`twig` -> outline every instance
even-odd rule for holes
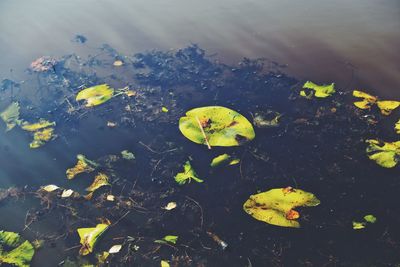
[[[196,204],[199,208],[201,213],[200,220],[200,228],[203,228],[204,217],[203,214],[203,210],[201,206],[197,201],[192,198],[188,196],[185,196],[186,198]]]
[[[114,223],[111,225],[114,226],[117,224],[123,219],[131,212],[129,211],[127,212]]]
[[[81,247],[81,245],[77,245],[72,247],[71,247],[64,250],[65,251],[67,251]]]
[[[139,140],[139,144],[140,144],[146,148],[153,153],[160,154],[162,154],[175,151],[179,149],[178,148],[170,149],[165,151],[161,151],[163,152],[153,150],[152,148],[140,141]]]
[[[202,126],[200,121],[198,117],[197,116],[195,117],[200,129],[202,133],[208,148],[209,149],[211,149],[211,147],[208,141],[208,139],[204,131],[203,126]]]

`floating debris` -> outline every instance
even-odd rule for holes
[[[94,171],[99,165],[93,161],[87,159],[84,155],[80,154],[77,155],[77,160],[78,160],[75,166],[71,168],[67,169],[66,174],[68,179],[72,179],[77,175],[84,172],[89,173]]]
[[[2,119],[6,124],[6,131],[10,131],[12,129],[17,125],[21,124],[22,121],[19,119],[20,113],[20,107],[18,103],[16,102],[12,102],[2,113],[1,111],[0,116]]]
[[[133,160],[135,159],[135,155],[131,152],[127,150],[123,150],[122,152],[121,150],[121,155],[123,159],[129,160]]]
[[[81,250],[80,248],[79,254],[84,256],[89,254],[94,251],[93,250],[98,240],[104,232],[108,229],[111,224],[111,222],[105,219],[105,223],[97,224],[97,226],[93,228],[78,228],[77,231],[80,237],[80,242],[82,245]]]

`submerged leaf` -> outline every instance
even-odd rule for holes
[[[175,181],[181,185],[190,182],[192,179],[200,183],[204,181],[199,178],[198,178],[196,173],[192,167],[190,161],[186,161],[183,167],[184,167],[184,171],[180,173],[178,173],[175,177]]]
[[[84,172],[89,173],[95,170],[98,166],[98,164],[93,161],[87,159],[84,155],[80,154],[78,154],[77,157],[78,160],[75,166],[71,168],[67,169],[66,174],[68,179],[72,179],[77,175]]]
[[[289,188],[282,188],[272,189],[268,191],[251,196],[244,204],[243,207],[246,212],[256,219],[274,225],[286,227],[293,227],[297,228],[301,226],[296,220],[300,216],[298,212],[292,209],[302,206],[316,206],[320,204],[320,202],[314,194],[298,189]]]
[[[279,125],[279,119],[283,116],[280,113],[270,110],[269,111],[257,113],[255,113],[253,120],[254,125],[259,128],[267,128],[278,127]]]
[[[131,152],[127,150],[122,150],[124,151],[121,151],[122,158],[123,158],[127,160],[133,160],[135,159],[135,155]]]
[[[86,100],[86,107],[90,107],[99,105],[107,101],[112,98],[114,93],[114,89],[110,88],[107,84],[102,84],[100,85],[99,85],[84,89],[77,94],[76,99],[77,101],[82,100]]]
[[[386,168],[391,168],[397,165],[400,158],[400,141],[394,142],[382,142],[374,139],[366,140],[369,145],[366,149],[367,154],[370,159],[375,161],[379,165]]]
[[[20,107],[18,103],[17,102],[13,102],[3,111],[0,114],[1,119],[6,123],[6,131],[8,131],[14,128],[15,126],[20,124],[21,122],[21,120],[19,118],[20,114],[19,109],[20,111]]]
[[[359,98],[363,98],[363,100],[354,102],[354,105],[359,108],[362,109],[370,109],[372,105],[376,103],[378,99],[376,98],[378,97],[373,96],[361,91],[355,90],[353,92],[353,96]]]
[[[97,226],[93,228],[78,228],[77,231],[80,237],[80,242],[82,246],[79,252],[80,255],[87,255],[92,252],[93,252],[94,247],[99,238],[109,227],[110,223],[106,221],[106,223],[97,224]]]
[[[196,108],[186,112],[186,116],[180,118],[179,123],[179,128],[184,136],[195,143],[207,145],[207,143],[211,146],[237,146],[254,139],[255,133],[252,125],[244,116],[228,108],[217,106],[211,106],[205,107]],[[202,131],[202,130],[204,130],[204,135]]]
[[[86,187],[86,191],[93,192],[100,188],[101,187],[110,185],[109,181],[109,177],[106,175],[102,173],[99,173],[95,178],[92,184],[87,188]]]
[[[32,244],[28,241],[23,241],[19,234],[12,232],[0,231],[0,266],[3,263],[19,267],[29,267],[34,254],[34,248]],[[4,250],[3,245],[12,249],[13,250],[7,251]]]
[[[154,241],[155,243],[168,244],[166,243],[176,244],[178,239],[178,236],[170,235],[168,235],[164,237],[160,240],[156,240]]]
[[[330,96],[334,94],[335,93],[334,84],[335,83],[333,83],[329,85],[318,85],[310,81],[307,81],[303,86],[304,89],[309,89],[314,91],[313,94],[315,97],[320,98],[325,98]],[[305,90],[302,90],[300,93],[301,96],[307,96],[307,94]]]

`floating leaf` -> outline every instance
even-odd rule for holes
[[[99,224],[97,224],[97,226],[93,228],[78,228],[77,231],[80,237],[80,242],[82,246],[79,252],[80,255],[87,255],[93,251],[95,245],[99,238],[109,227],[110,223],[111,224],[108,220],[107,222]]]
[[[120,60],[116,60],[115,62],[114,60],[113,66],[118,67],[125,65],[124,64],[124,62]]]
[[[397,121],[395,125],[395,129],[397,134],[400,134],[400,120],[398,121]]]
[[[385,115],[390,115],[392,112],[394,110],[400,106],[400,101],[396,101],[386,100],[384,101],[379,101],[378,100],[377,105],[381,111],[382,114]]]
[[[135,159],[135,155],[131,152],[127,150],[122,150],[124,151],[121,151],[122,158],[123,158],[127,160],[133,160]]]
[[[378,97],[373,96],[361,91],[355,90],[353,92],[353,96],[359,98],[363,98],[363,100],[354,102],[354,105],[359,108],[362,109],[370,109],[372,105],[376,103],[378,99],[376,98]]]
[[[63,190],[62,194],[61,195],[62,198],[67,198],[73,195],[74,191],[71,189],[67,189],[69,190]]]
[[[169,211],[170,210],[171,210],[175,209],[177,206],[176,202],[170,202],[164,207],[162,208]]]
[[[237,146],[254,139],[255,133],[252,125],[245,117],[235,111],[224,107],[216,106],[210,106],[208,107],[202,107],[193,109],[187,112],[185,116],[180,118],[179,123],[179,128],[184,136],[195,143],[213,146]]]
[[[213,159],[210,165],[212,167],[216,167],[228,161],[231,157],[231,156],[227,154],[223,154],[218,156]]]
[[[196,173],[192,167],[190,161],[186,161],[183,167],[184,167],[184,171],[180,173],[178,173],[175,177],[175,181],[179,184],[181,185],[191,181],[192,179],[200,183],[204,181],[199,178],[198,178]]]
[[[170,265],[167,261],[163,260],[161,260],[160,265],[162,267],[170,267]]]
[[[80,154],[78,154],[77,157],[78,160],[75,166],[72,168],[67,169],[66,174],[68,179],[72,179],[77,175],[84,172],[89,173],[95,170],[98,166],[98,164],[93,161],[87,159],[84,155]]]
[[[357,230],[362,229],[364,229],[366,225],[366,223],[364,222],[358,222],[354,221],[352,222],[353,228],[353,229]]]
[[[109,186],[110,185],[109,181],[109,177],[103,173],[99,173],[95,178],[92,184],[87,188],[86,187],[86,191],[93,192],[100,188],[101,187],[105,186]]]
[[[113,195],[107,195],[106,200],[111,202],[115,201],[115,196]]]
[[[325,98],[330,96],[335,93],[334,84],[335,83],[333,83],[329,85],[318,85],[310,81],[307,81],[303,86],[304,89],[309,89],[315,91],[310,93],[312,96],[312,93],[315,97],[320,98]],[[302,90],[300,93],[301,96],[309,96],[311,95],[307,94],[305,90]]]
[[[154,241],[155,243],[168,244],[166,243],[176,244],[178,239],[178,236],[170,235],[168,235],[164,237],[160,240],[156,240]]]
[[[297,228],[301,225],[295,220],[299,217],[299,213],[293,209],[296,207],[305,206],[316,206],[320,204],[320,201],[316,198],[314,194],[298,189],[289,188],[282,188],[272,189],[268,191],[251,196],[244,204],[243,207],[246,212],[256,219],[274,225],[286,227],[293,227]]]
[[[166,113],[170,111],[165,107],[163,106],[161,110],[162,110],[162,112]]]
[[[36,148],[40,147],[46,143],[47,142],[54,138],[54,128],[47,128],[45,129],[36,131],[33,136],[33,140],[30,144],[30,148]]]
[[[44,119],[40,119],[39,122],[33,123],[24,122],[21,124],[21,128],[24,130],[33,132],[46,128],[51,127],[56,125],[56,123],[55,122],[51,122]]]
[[[230,165],[235,165],[240,163],[240,159],[234,159],[230,161],[229,164]]]
[[[102,84],[100,85],[99,85],[84,89],[77,94],[76,99],[77,101],[82,100],[86,100],[86,107],[91,107],[99,105],[107,101],[112,98],[114,93],[114,89],[110,88],[107,84]]]
[[[113,254],[117,253],[122,249],[122,245],[118,244],[119,245],[115,245],[110,248],[108,252],[111,254]]]
[[[400,141],[389,143],[391,142],[382,142],[377,140],[371,139],[365,141],[370,145],[366,149],[367,154],[370,159],[375,161],[379,165],[386,168],[390,168],[394,167],[398,163],[400,156]]]
[[[377,218],[373,215],[369,214],[369,215],[364,216],[364,220],[369,223],[373,223],[372,224],[376,222]]]
[[[19,267],[29,267],[34,254],[34,248],[32,244],[28,241],[23,241],[19,234],[12,232],[0,231],[0,265],[7,264]],[[3,246],[11,248],[11,251],[5,251]]]
[[[400,106],[400,101],[386,100],[380,101],[379,102],[377,97],[373,96],[361,91],[355,90],[353,92],[353,96],[360,98],[364,98],[363,99],[362,101],[353,102],[355,106],[361,109],[370,109],[372,105],[376,103],[378,107],[383,115],[390,115],[392,112],[394,110]]]
[[[60,188],[56,185],[52,184],[51,184],[43,187],[42,188],[43,190],[48,192],[52,192]]]
[[[20,108],[18,103],[17,102],[13,102],[2,112],[0,114],[1,119],[6,123],[6,131],[8,131],[14,128],[15,126],[20,124],[21,122],[20,118],[19,120],[20,111],[19,113]]]

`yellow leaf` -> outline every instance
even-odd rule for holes
[[[160,265],[161,263],[161,267],[170,267],[170,265],[167,261],[163,260],[161,260]]]
[[[84,172],[89,173],[95,170],[95,169],[98,165],[98,164],[92,161],[87,159],[84,155],[78,154],[77,157],[78,160],[75,166],[66,170],[66,174],[68,179],[72,179],[77,175]]]
[[[82,246],[79,252],[80,255],[87,255],[93,251],[94,247],[96,244],[98,239],[109,227],[110,223],[106,221],[106,223],[97,224],[97,226],[93,228],[78,228],[77,231],[80,237],[80,242]]]
[[[99,173],[95,178],[93,182],[86,190],[86,191],[93,192],[100,188],[101,187],[105,186],[110,185],[109,181],[109,177],[106,175],[102,173]]]
[[[43,145],[47,142],[51,140],[53,138],[54,128],[46,128],[46,129],[35,131],[37,132],[34,132],[33,140],[30,144],[30,148],[37,148]]]
[[[383,142],[373,139],[365,140],[369,145],[366,150],[369,159],[373,160],[379,165],[386,168],[392,168],[397,165],[400,157],[400,141],[394,142]]]
[[[359,108],[362,109],[370,109],[372,105],[376,103],[377,99],[377,97],[370,95],[364,92],[358,90],[354,90],[353,92],[353,96],[359,98],[363,98],[363,100],[354,102],[354,105]]]
[[[378,101],[377,104],[383,115],[390,115],[392,112],[394,110],[400,106],[400,101],[394,101],[387,100],[383,101]]]
[[[398,121],[397,121],[395,125],[395,129],[397,134],[400,134],[400,120]]]
[[[21,125],[21,128],[24,130],[34,132],[48,127],[55,126],[56,124],[55,122],[51,122],[44,119],[40,119],[39,122],[30,124],[31,123],[25,122],[24,121]]]
[[[99,105],[107,101],[112,98],[114,93],[114,89],[110,88],[107,84],[102,84],[100,85],[99,85],[84,89],[77,94],[76,99],[77,101],[82,100],[86,100],[86,107],[91,107]]]
[[[257,220],[263,221],[269,224],[285,227],[290,227],[299,228],[300,224],[296,219],[300,217],[300,214],[294,210],[295,207],[304,206],[316,206],[320,204],[320,201],[316,198],[314,194],[298,189],[289,188],[282,188],[272,189],[268,191],[250,196],[250,198],[243,204],[243,210]]]

